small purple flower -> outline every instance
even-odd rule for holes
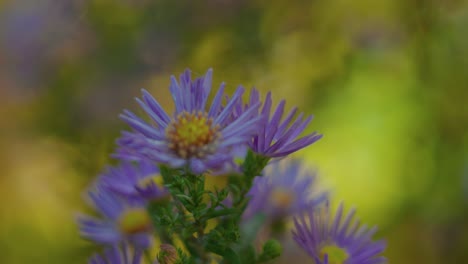
[[[280,220],[286,217],[295,215],[318,205],[326,200],[327,196],[327,192],[316,192],[316,175],[302,171],[300,162],[296,161],[276,162],[267,167],[267,171],[265,176],[259,176],[254,179],[253,185],[247,194],[251,198],[242,218],[247,220],[257,213],[263,213],[271,220]]]
[[[140,264],[142,257],[142,251],[137,249],[132,253],[129,247],[125,245],[121,247],[115,245],[110,248],[108,248],[101,254],[96,254],[92,256],[89,260],[88,264]]]
[[[89,196],[98,211],[102,214],[103,218],[97,218],[85,215],[79,216],[78,221],[81,235],[85,238],[101,244],[112,245],[127,241],[137,248],[146,248],[150,246],[151,240],[152,222],[143,204],[139,201],[125,202],[116,195],[105,190],[100,189],[96,191],[89,192]]]
[[[298,137],[312,120],[312,116],[305,118],[302,112],[294,119],[298,109],[294,107],[284,119],[283,117],[285,105],[285,99],[280,102],[271,116],[270,115],[272,105],[271,92],[268,92],[264,101],[261,111],[262,118],[260,127],[252,140],[249,144],[250,148],[256,153],[273,158],[280,158],[288,155],[314,143],[323,136],[314,132],[303,137],[299,138]],[[260,96],[258,90],[252,89],[250,96],[249,104],[243,105],[240,99],[236,105],[235,116],[245,112],[249,105],[260,103]]]
[[[384,250],[386,246],[385,241],[373,241],[372,237],[376,231],[376,227],[369,229],[364,225],[359,228],[359,221],[352,221],[355,213],[354,209],[350,211],[342,222],[343,206],[341,203],[335,216],[331,216],[328,201],[325,206],[319,210],[311,210],[304,216],[294,218],[295,228],[293,232],[293,238],[314,260],[315,264],[379,264],[387,262],[386,258],[380,255]]]
[[[158,167],[149,162],[143,161],[136,164],[133,164],[129,162],[123,162],[119,167],[110,167],[103,173],[99,179],[99,184],[108,189],[128,199],[141,199],[144,201],[164,199],[170,195],[169,191],[163,186],[162,176],[160,175]]]
[[[247,144],[257,129],[260,116],[256,115],[260,103],[252,104],[233,120],[232,114],[237,102],[241,97],[244,91],[242,87],[238,87],[231,99],[224,104],[221,102],[224,95],[224,82],[219,88],[209,108],[207,104],[211,89],[212,79],[212,70],[210,69],[204,76],[192,81],[190,71],[186,70],[181,76],[179,84],[172,75],[170,89],[175,105],[175,111],[172,116],[168,115],[159,104],[147,91],[143,90],[142,100],[136,99],[140,105],[153,121],[149,123],[127,110],[120,116],[135,130],[131,132],[125,132],[117,142],[119,147],[115,156],[125,160],[137,160],[148,159],[154,162],[168,164],[173,167],[182,167],[187,166],[196,173],[201,173],[210,170],[216,171],[229,169],[235,167],[233,150],[237,145]]]

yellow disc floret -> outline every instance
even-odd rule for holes
[[[219,125],[213,125],[213,119],[208,117],[206,113],[198,112],[189,113],[187,112],[183,112],[167,126],[166,135],[169,141],[169,147],[175,154],[184,159],[194,157],[202,158],[206,155],[214,152],[216,148],[216,143],[220,136],[220,129]]]
[[[143,189],[150,187],[153,184],[161,188],[164,187],[164,184],[162,176],[158,174],[150,176],[141,179],[138,181],[137,186]]]
[[[323,261],[326,254],[327,256],[328,254],[328,264],[342,264],[347,260],[349,256],[347,252],[343,249],[335,245],[326,245],[321,248],[320,253],[320,257]]]
[[[292,191],[282,187],[277,187],[273,189],[270,197],[272,202],[276,207],[284,209],[288,208],[292,205],[296,198],[295,196],[296,196]]]
[[[133,234],[137,233],[151,230],[152,225],[151,224],[151,220],[147,212],[144,208],[131,208],[124,211],[120,216],[118,222],[119,228],[123,233],[128,234]]]

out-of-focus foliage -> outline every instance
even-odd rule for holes
[[[298,155],[310,161],[310,166],[319,168],[323,183],[333,189],[334,200],[356,205],[362,220],[380,227],[380,235],[388,239],[387,255],[392,263],[461,263],[467,260],[468,236],[468,38],[468,6],[465,1],[405,0],[264,1],[230,0],[183,1],[163,0],[70,0],[0,1],[0,179],[0,193],[4,194],[0,208],[0,263],[83,263],[93,248],[79,238],[74,221],[75,212],[85,209],[80,194],[107,162],[116,163],[108,157],[114,147],[113,142],[123,125],[117,117],[123,108],[137,109],[133,99],[142,87],[149,88],[169,109],[168,76],[189,67],[200,75],[213,66],[216,84],[224,80],[231,91],[239,84],[254,85],[262,91],[275,90],[275,102],[286,97],[289,107],[296,105],[317,117],[310,129],[316,129],[326,135],[321,141]],[[286,249],[284,259],[297,258],[299,250],[292,243]]]

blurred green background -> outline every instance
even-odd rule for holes
[[[295,155],[307,160],[308,167],[319,169],[322,184],[332,189],[335,203],[343,200],[348,208],[354,204],[362,221],[379,227],[378,236],[387,238],[388,248],[385,255],[395,264],[467,263],[468,255],[468,4],[461,0],[304,0],[300,1],[230,0],[183,1],[167,0],[0,0],[0,192],[4,198],[0,204],[0,263],[84,263],[95,247],[79,238],[74,220],[76,213],[87,208],[82,198],[85,189],[110,159],[115,139],[124,125],[117,117],[124,107],[141,113],[133,99],[142,87],[148,89],[167,107],[172,107],[168,90],[169,76],[190,67],[195,75],[201,75],[210,67],[214,67],[214,84],[225,81],[231,92],[238,84],[272,91],[276,102],[286,97],[288,109],[296,105],[316,117],[309,130],[317,130],[325,135],[323,139]]]

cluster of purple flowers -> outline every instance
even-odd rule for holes
[[[120,116],[133,130],[123,132],[117,143],[117,149],[113,156],[121,161],[120,166],[107,168],[89,191],[89,198],[102,217],[80,216],[78,220],[82,237],[104,245],[105,251],[92,257],[89,263],[141,263],[142,256],[153,244],[155,227],[147,210],[148,203],[166,202],[171,199],[171,194],[160,173],[159,165],[188,171],[198,175],[212,175],[236,173],[241,177],[243,168],[237,161],[245,157],[248,151],[270,162],[263,172],[252,180],[246,193],[248,200],[242,215],[242,221],[246,221],[258,214],[265,215],[265,225],[295,217],[294,240],[309,254],[316,264],[358,264],[385,263],[385,259],[380,256],[386,246],[381,242],[372,242],[372,236],[375,230],[368,230],[356,223],[352,224],[353,210],[341,225],[342,206],[334,217],[329,215],[327,193],[317,188],[315,173],[307,173],[300,161],[284,159],[290,154],[312,144],[322,137],[316,132],[300,137],[313,117],[304,117],[303,113],[297,114],[296,107],[285,115],[285,100],[281,101],[272,111],[272,96],[269,92],[263,101],[258,90],[252,89],[248,102],[244,104],[242,100],[244,88],[240,85],[231,97],[225,93],[225,83],[221,84],[210,103],[208,99],[211,93],[212,81],[212,69],[203,76],[192,80],[190,71],[186,70],[177,82],[176,77],[171,78],[170,90],[175,106],[174,113],[167,113],[150,93],[143,89],[141,98],[135,99],[148,116],[146,120],[127,110]],[[165,260],[177,259],[172,257]]]

